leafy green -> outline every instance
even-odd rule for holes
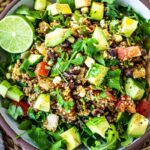
[[[125,134],[120,137],[122,142],[121,143],[122,148],[123,147],[127,147],[128,145],[132,143],[134,138],[131,137],[127,134]]]
[[[70,111],[70,110],[74,105],[74,101],[73,100],[65,101],[61,95],[60,92],[60,91],[57,87],[56,91],[57,97],[57,101],[59,106],[65,109],[66,112]]]
[[[121,70],[119,69],[115,69],[117,70],[110,70],[107,75],[107,85],[111,88],[113,88],[123,93],[121,86],[121,84],[120,81],[121,83],[120,77],[121,79],[120,74],[121,76]]]
[[[117,1],[115,0],[102,0],[102,2],[105,2],[109,4],[112,4]]]
[[[113,60],[108,60],[106,61],[106,65],[107,67],[114,66],[118,65],[119,64],[119,60],[117,59],[111,59]]]
[[[30,64],[28,60],[24,60],[19,69],[20,69],[21,72],[26,72],[29,68]]]
[[[147,22],[143,23],[141,27],[143,32],[148,36],[150,37],[150,18]]]
[[[70,63],[76,65],[82,65],[85,58],[83,57],[85,56],[81,56],[72,60],[71,61]]]
[[[79,51],[77,52],[82,51],[87,55],[91,57],[92,56],[97,52],[97,49],[96,44],[98,44],[97,40],[93,38],[86,38],[82,40],[78,40],[73,46],[73,50],[75,51]]]
[[[39,148],[43,150],[45,150],[50,149],[48,148],[52,145],[51,144],[48,139],[48,136],[44,130],[38,127],[33,126],[28,132],[29,136],[34,140],[32,141],[35,141]]]
[[[100,64],[104,66],[106,66],[105,60],[103,56],[100,54],[96,53],[94,56],[94,59]]]
[[[112,20],[118,18],[119,14],[119,12],[116,6],[116,3],[111,3],[113,4],[108,3],[106,6],[106,16],[110,19]],[[108,2],[109,0],[104,0]],[[112,0],[109,2],[113,2],[113,0]]]
[[[15,120],[17,120],[18,117],[23,115],[23,111],[21,107],[19,106],[13,105],[15,104],[10,104],[7,112],[8,112],[9,115]]]
[[[52,144],[52,147],[51,145],[50,150],[60,150],[60,149],[62,146],[62,140],[60,140]]]
[[[25,120],[24,120],[19,124],[18,128],[21,130],[26,130],[30,128],[32,124],[31,120],[27,119]]]
[[[106,142],[100,142],[96,143],[96,147],[93,147],[92,145],[91,150],[112,150],[116,149],[118,140],[119,139],[119,135],[114,125],[110,125],[110,128],[107,133],[106,138]]]
[[[7,109],[9,108],[10,100],[4,99],[1,101],[2,108],[3,107]]]

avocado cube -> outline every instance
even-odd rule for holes
[[[0,87],[0,94],[5,98],[8,90],[11,86],[9,82],[6,80],[5,80],[1,82]]]
[[[105,134],[108,129],[110,126],[106,118],[104,117],[106,116],[102,116],[100,117],[95,117],[91,119],[87,122],[86,123],[87,127],[94,133],[96,133],[103,137],[104,138],[105,138]]]
[[[8,90],[6,96],[8,98],[15,101],[20,102],[18,101],[22,100],[23,96],[24,98],[24,93],[15,85],[13,86],[11,86]]]
[[[50,16],[50,14],[54,16],[55,15],[62,14],[66,15],[64,14],[72,14],[72,11],[69,5],[68,4],[64,4],[54,3],[56,4],[49,5],[47,8],[48,13]]]
[[[35,65],[41,61],[43,57],[42,55],[36,54],[31,54],[28,59],[29,61],[30,66],[31,65]]]
[[[88,82],[97,86],[98,86],[103,82],[104,78],[106,75],[109,69],[109,68],[106,67],[95,63],[95,64],[92,65],[92,66],[88,71],[86,75],[86,80],[87,78]]]
[[[129,96],[134,100],[140,100],[143,96],[145,92],[145,90],[140,87],[139,86],[134,79],[130,78],[129,78],[126,83],[125,86],[125,90],[128,96]]]
[[[45,9],[47,4],[47,0],[35,0],[35,7],[34,5],[35,10],[39,10],[40,11]]]
[[[76,127],[73,127],[71,128],[60,135],[62,138],[62,139],[66,141],[67,150],[72,150],[79,146],[81,144],[81,140],[80,135]]]
[[[93,1],[90,11],[90,15],[93,20],[96,20],[101,21],[99,20],[103,19],[104,13],[104,3],[94,2]]]
[[[130,37],[137,28],[138,23],[139,22],[135,20],[128,17],[124,17],[122,21],[121,29],[121,33],[126,37]]]
[[[142,115],[137,113],[132,116],[130,121],[128,125],[127,132],[128,135],[135,138],[141,137],[145,133],[148,126],[149,120]]]
[[[75,5],[78,10],[78,8],[87,7],[91,5],[91,0],[75,0]]]
[[[34,109],[40,110],[45,112],[49,112],[50,108],[50,95],[48,94],[40,94],[35,102],[33,106]]]
[[[108,50],[109,49],[109,45],[107,41],[107,39],[103,31],[100,27],[97,26],[95,29],[94,33],[93,34],[92,38],[95,38],[98,42],[97,47],[100,51],[104,50]]]
[[[54,47],[64,42],[67,38],[71,36],[71,30],[70,29],[66,29],[58,28],[53,31],[47,34],[46,33],[45,42],[46,47]]]

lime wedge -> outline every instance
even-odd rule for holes
[[[5,50],[8,52],[13,53],[21,53],[29,49],[33,42],[34,34],[34,28],[26,21],[24,17],[20,16],[12,15],[6,17],[0,21],[0,46]]]

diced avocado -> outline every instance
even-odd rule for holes
[[[90,83],[95,85],[98,86],[103,82],[104,78],[106,75],[109,69],[109,68],[106,67],[95,63],[95,64],[92,65],[92,66],[88,71],[86,75],[86,78]]]
[[[34,5],[35,10],[44,10],[45,9],[47,4],[47,0],[36,0],[35,3],[35,7]]]
[[[45,41],[45,45],[48,47],[53,47],[58,45],[64,42],[71,34],[71,30],[70,29],[66,29],[58,28],[53,31],[47,34],[46,33]]]
[[[86,123],[87,127],[94,133],[96,133],[103,137],[104,138],[105,138],[105,134],[108,129],[110,126],[106,118],[104,117],[106,116],[102,116],[100,117],[95,117],[91,119],[87,122]]]
[[[126,83],[125,86],[125,90],[128,96],[129,96],[133,99],[136,100],[140,100],[143,96],[145,92],[145,90],[143,89],[138,85],[134,79],[130,78],[129,78]]]
[[[75,5],[78,10],[78,8],[87,7],[91,5],[91,0],[75,0]]]
[[[80,135],[76,127],[73,127],[71,128],[60,135],[62,138],[63,139],[66,141],[67,149],[68,150],[73,150],[81,144],[81,140]]]
[[[117,115],[116,122],[119,123],[124,124],[128,124],[130,117],[128,113],[126,112],[119,112]]]
[[[96,20],[101,21],[99,20],[103,19],[104,13],[104,3],[94,2],[93,1],[90,11],[90,15],[93,20]]]
[[[31,54],[28,59],[30,64],[31,65],[35,65],[41,61],[43,57],[42,55],[36,54]]]
[[[18,101],[22,100],[23,96],[24,98],[24,93],[15,85],[13,86],[11,86],[8,90],[6,96],[8,98],[15,101],[20,102]]]
[[[1,82],[0,87],[0,95],[1,95],[5,98],[8,90],[11,86],[11,84],[7,81],[5,80]]]
[[[92,37],[96,39],[98,41],[98,45],[97,46],[99,50],[105,50],[109,49],[109,45],[107,41],[107,39],[103,31],[100,27],[97,26],[94,32]]]
[[[145,133],[148,126],[149,120],[142,115],[141,115],[137,113],[133,115],[128,125],[127,132],[128,135],[132,137],[136,137],[134,138],[140,137]]]
[[[46,112],[49,112],[50,108],[50,95],[48,94],[40,94],[37,99],[35,103],[34,104],[33,108],[39,110]]]
[[[56,4],[49,5],[47,8],[48,13],[54,16],[54,15],[63,14],[72,14],[72,11],[69,5],[68,4],[64,4],[54,3]]]
[[[122,21],[121,29],[121,33],[126,37],[130,37],[135,30],[137,29],[138,21],[135,20],[128,17],[124,17]]]

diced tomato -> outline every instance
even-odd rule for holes
[[[114,97],[109,91],[106,91],[106,94],[111,101],[116,101],[115,95]]]
[[[124,112],[126,108],[126,106],[124,102],[125,101],[120,100],[116,103],[116,107],[119,112]]]
[[[121,60],[125,60],[123,59],[127,58],[127,52],[125,48],[121,47],[119,48],[117,48],[118,58]]]
[[[141,56],[141,51],[139,47],[137,46],[134,46],[126,48],[128,54],[128,58],[131,58]]]
[[[13,104],[17,105],[15,106],[20,106],[21,107],[23,111],[25,116],[27,115],[28,108],[31,106],[26,102],[24,101],[19,102],[13,101]]]
[[[145,117],[149,117],[148,116],[150,112],[150,101],[144,100],[142,100],[138,105],[136,109],[138,113],[139,113],[145,116]]]
[[[132,46],[130,47],[125,48],[121,47],[117,48],[118,58],[121,60],[128,59],[132,59],[130,58],[141,56],[141,51],[139,47],[137,46]]]
[[[38,63],[35,71],[35,74],[38,75],[45,77],[47,77],[49,73],[49,65],[45,62],[40,62],[39,65]]]

